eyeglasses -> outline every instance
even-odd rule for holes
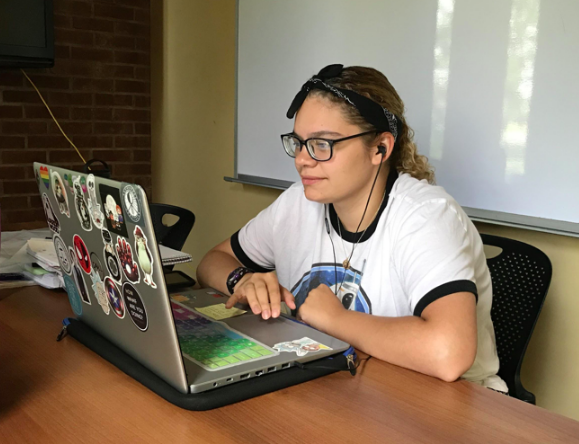
[[[373,133],[376,133],[376,130],[372,130],[339,139],[310,138],[305,140],[300,139],[298,136],[292,133],[281,135],[282,143],[286,152],[290,157],[295,158],[297,151],[301,151],[301,147],[305,145],[310,156],[317,161],[327,161],[331,159],[333,154],[333,148],[334,144]]]

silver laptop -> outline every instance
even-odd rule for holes
[[[61,267],[70,304],[76,316],[113,343],[183,393],[197,393],[289,368],[297,362],[304,363],[349,350],[348,344],[283,315],[276,319],[264,320],[239,306],[233,311],[224,309],[222,305],[228,298],[212,289],[182,291],[169,295],[164,278],[162,264],[145,193],[140,186],[81,173],[45,164],[35,163],[34,170],[48,224],[53,233],[54,243]]]

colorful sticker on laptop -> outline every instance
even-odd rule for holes
[[[45,166],[41,166],[39,170],[40,170],[40,177],[42,181],[43,184],[45,185],[46,189],[49,189],[50,182],[50,178],[48,168]]]
[[[106,245],[106,243],[112,244],[112,237],[109,231],[105,229],[102,229],[101,232],[103,240],[103,241]]]
[[[142,215],[140,200],[135,186],[131,184],[122,184],[121,192],[122,202],[125,212],[132,222],[136,223],[140,223]]]
[[[82,238],[78,235],[73,235],[73,241],[74,249],[78,263],[83,270],[88,274],[91,272],[91,263],[90,259],[89,252]]]
[[[93,252],[95,261],[92,262],[93,268],[90,275],[92,282],[92,289],[99,304],[106,315],[110,314],[110,308],[108,303],[108,299],[106,295],[105,285],[103,281],[104,277],[101,278],[101,276],[97,270],[97,267],[94,262],[99,260]]]
[[[189,298],[183,295],[179,294],[174,294],[170,296],[172,300],[176,301],[177,302],[185,302],[189,300]]]
[[[68,296],[69,301],[71,305],[73,312],[78,316],[82,315],[82,306],[81,299],[75,284],[71,277],[64,275],[63,277],[66,291]]]
[[[311,352],[315,352],[323,350],[333,350],[331,348],[306,337],[302,338],[302,339],[275,344],[272,348],[280,352],[295,352],[299,357],[304,356]]]
[[[120,284],[122,279],[121,268],[118,259],[115,254],[113,248],[112,244],[105,244],[103,256],[104,254],[105,264],[108,271],[111,276],[116,282]]]
[[[143,282],[153,288],[157,288],[152,276],[153,272],[153,258],[150,252],[147,239],[142,229],[138,226],[136,226],[134,231],[135,243],[135,253],[140,267],[143,272]]]
[[[52,190],[57,203],[59,208],[60,214],[65,214],[70,219],[70,214],[68,198],[66,190],[63,182],[59,173],[55,171],[51,171],[52,186]]]
[[[88,205],[89,213],[93,223],[97,228],[102,229],[104,220],[104,215],[100,208],[101,207],[97,200],[96,191],[95,175],[89,174],[86,180],[86,186],[88,193]]]
[[[129,283],[124,283],[122,287],[122,292],[126,305],[126,309],[133,322],[138,329],[142,331],[146,331],[148,327],[148,319],[145,307],[141,297],[133,285]]]
[[[116,251],[121,267],[126,278],[131,282],[136,283],[140,283],[140,276],[137,264],[133,259],[133,255],[130,244],[127,240],[119,236],[117,239]]]
[[[120,205],[121,201],[119,190],[116,188],[102,184],[99,184],[99,191],[104,208],[105,217],[107,228],[112,232],[123,237],[127,238],[128,234],[123,211]]]
[[[43,207],[48,226],[50,230],[57,234],[60,233],[60,224],[53,210],[49,199],[46,193],[43,193],[42,197],[43,203]]]
[[[59,235],[55,234],[53,238],[53,241],[57,257],[62,271],[69,275],[71,274],[72,270],[72,263],[67,246],[65,245],[63,240]]]
[[[81,177],[77,176],[73,179],[74,195],[74,200],[76,212],[82,228],[86,231],[92,230],[92,224],[91,219],[86,201],[84,195],[80,178]]]
[[[108,276],[105,280],[105,289],[108,301],[116,316],[121,319],[125,317],[125,305],[122,297],[114,281]]]
[[[85,304],[91,305],[91,302],[89,296],[88,290],[83,278],[82,273],[80,269],[77,265],[73,265],[73,274],[74,280],[78,289],[82,302],[87,303]]]
[[[64,180],[70,191],[74,193],[73,182],[73,177],[71,174],[65,173],[64,176]]]

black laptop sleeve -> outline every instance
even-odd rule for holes
[[[350,370],[353,375],[355,371],[353,367],[355,355],[353,349],[343,353],[278,372],[267,374],[230,385],[200,393],[190,394],[184,394],[178,391],[166,382],[81,321],[73,318],[66,318],[63,322],[64,327],[57,340],[61,340],[67,333],[78,341],[157,394],[169,402],[184,409],[198,411],[208,410],[245,400],[333,373],[342,370]]]

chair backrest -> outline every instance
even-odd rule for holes
[[[180,251],[185,243],[188,236],[195,222],[195,216],[190,210],[172,205],[162,204],[150,204],[149,207],[156,238],[158,243],[167,247]],[[168,214],[173,215],[179,218],[175,224],[168,226],[163,223],[163,217]]]
[[[484,244],[500,248],[502,251],[496,256],[487,259],[492,281],[493,299],[491,314],[495,330],[497,348],[500,364],[499,376],[508,384],[510,396],[535,404],[535,396],[523,388],[520,378],[521,364],[549,287],[552,275],[552,267],[549,258],[540,250],[528,244],[514,240],[486,234],[480,234]]]

